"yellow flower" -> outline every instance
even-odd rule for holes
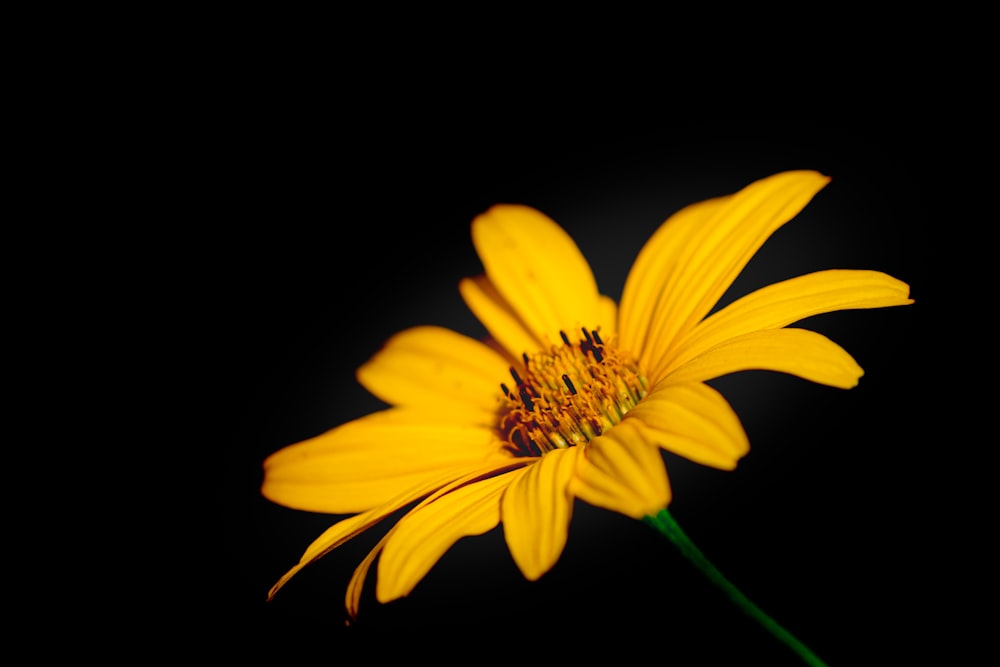
[[[732,470],[750,446],[741,422],[725,398],[705,381],[743,370],[764,369],[843,389],[854,387],[864,371],[846,351],[822,334],[788,325],[821,312],[912,304],[906,283],[873,270],[824,270],[765,286],[712,313],[722,295],[769,236],[798,213],[831,179],[812,170],[782,172],[755,182],[736,193],[691,205],[671,216],[645,244],[628,274],[620,304],[600,293],[587,260],[564,230],[542,213],[526,206],[496,205],[472,221],[472,239],[486,273],[459,282],[462,298],[491,335],[484,342],[441,327],[421,326],[397,334],[357,372],[359,383],[390,407],[273,453],[264,463],[263,496],[293,509],[351,515],[323,532],[270,591],[271,597],[299,570],[394,513],[407,509],[355,570],[346,594],[347,613],[355,618],[366,574],[378,559],[376,598],[383,603],[408,595],[456,540],[489,531],[501,523],[512,558],[526,578],[535,581],[555,565],[565,546],[575,498],[638,519],[654,516],[670,504],[671,493],[661,448],[708,466]]]

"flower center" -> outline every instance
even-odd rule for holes
[[[560,332],[564,345],[554,345],[547,351],[530,356],[525,353],[523,376],[512,367],[510,372],[515,384],[513,389],[501,382],[503,393],[499,424],[500,433],[515,456],[539,456],[551,450],[584,444],[621,421],[624,415],[646,395],[647,382],[630,356],[603,341],[596,330],[581,329],[583,337],[573,344],[564,332]]]

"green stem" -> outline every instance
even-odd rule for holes
[[[656,516],[648,515],[641,520],[669,539],[680,551],[690,561],[713,583],[721,589],[738,607],[755,620],[779,640],[785,644],[808,664],[814,667],[827,667],[825,663],[800,641],[751,601],[710,562],[684,532],[667,510],[663,509]]]

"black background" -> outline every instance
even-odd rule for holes
[[[197,345],[198,370],[185,400],[207,427],[179,448],[205,475],[211,493],[206,533],[179,548],[199,566],[184,626],[225,653],[247,647],[262,655],[319,658],[327,665],[393,653],[450,662],[523,655],[527,648],[568,661],[612,650],[623,661],[650,655],[663,664],[799,664],[787,650],[733,607],[661,538],[637,522],[577,503],[566,550],[554,568],[536,583],[522,580],[497,530],[458,542],[406,598],[383,606],[374,600],[371,575],[356,626],[344,627],[343,596],[352,570],[382,533],[376,528],[303,570],[268,604],[267,590],[335,518],[288,510],[259,496],[263,458],[280,448],[382,407],[354,381],[353,373],[390,335],[408,326],[439,323],[475,337],[485,332],[458,297],[457,280],[481,270],[468,234],[472,218],[496,202],[524,203],[542,210],[571,233],[590,262],[603,292],[618,299],[633,257],[660,222],[686,204],[735,191],[754,180],[786,169],[817,169],[834,180],[764,246],[724,299],[794,275],[832,267],[882,270],[910,283],[914,306],[825,314],[804,323],[843,344],[866,371],[857,388],[845,392],[774,373],[746,372],[715,381],[742,417],[752,450],[734,472],[714,471],[666,454],[674,495],[671,512],[711,560],[744,592],[832,665],[891,664],[903,654],[918,654],[942,639],[933,566],[937,553],[927,527],[939,510],[928,498],[935,455],[922,444],[933,416],[929,378],[939,295],[932,281],[935,149],[939,133],[915,143],[910,132],[893,123],[795,119],[712,119],[687,122],[574,121],[539,109],[479,121],[474,104],[436,115],[369,116],[363,108],[333,115],[307,97],[289,96],[210,120],[206,160],[190,187],[212,194],[208,220],[185,254],[199,281],[178,336]]]

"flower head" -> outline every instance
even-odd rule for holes
[[[619,304],[599,291],[588,261],[564,230],[538,210],[520,205],[496,205],[472,221],[472,240],[486,272],[458,284],[463,299],[490,334],[485,342],[434,325],[415,327],[394,335],[356,374],[363,387],[391,406],[275,452],[264,462],[263,496],[293,509],[353,515],[334,524],[307,548],[300,561],[271,588],[271,597],[302,568],[396,512],[406,509],[354,572],[345,597],[348,613],[355,617],[367,571],[378,560],[376,598],[383,603],[408,595],[437,561],[460,538],[485,533],[501,524],[511,555],[524,576],[533,581],[553,567],[564,549],[575,499],[640,520],[670,505],[671,491],[661,449],[718,469],[733,469],[749,449],[748,437],[732,407],[707,381],[734,372],[756,369],[784,372],[817,383],[847,389],[856,385],[863,372],[848,352],[822,334],[788,326],[810,316],[840,310],[912,304],[906,283],[873,270],[823,270],[765,286],[713,312],[721,297],[767,238],[793,217],[831,180],[812,170],[782,172],[752,183],[736,193],[687,206],[665,221],[642,248],[628,274]]]

